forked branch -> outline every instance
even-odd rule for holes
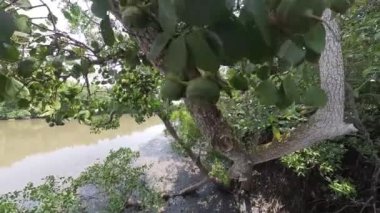
[[[331,12],[328,8],[324,13],[322,18],[325,22],[326,36],[326,46],[319,62],[319,70],[321,83],[321,87],[326,93],[328,97],[328,101],[326,105],[318,110],[309,120],[307,123],[302,125],[292,132],[290,137],[283,142],[274,142],[256,147],[253,153],[254,164],[256,164],[278,158],[299,150],[310,147],[320,142],[357,131],[357,129],[351,124],[344,123],[344,91],[345,93],[344,69],[342,52],[340,40],[337,40],[335,36],[340,34],[340,30],[337,21],[331,18]]]

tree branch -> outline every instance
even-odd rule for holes
[[[186,153],[197,166],[203,174],[207,176],[209,171],[206,168],[200,161],[198,156],[187,146],[183,142],[181,138],[179,137],[177,133],[167,116],[162,113],[157,113],[158,117],[161,119],[170,135],[174,138],[175,142],[177,143],[183,148]]]
[[[237,179],[240,181],[245,181],[250,178],[252,169],[251,158],[248,154],[240,145],[233,132],[232,128],[224,118],[220,111],[215,104],[201,104],[185,98],[185,102],[187,107],[195,121],[200,128],[203,135],[210,140],[213,148],[221,154],[235,163],[230,169],[230,177],[233,179]],[[146,28],[138,29],[125,27],[130,35],[138,41],[141,52],[147,55],[149,52],[153,43],[161,29],[158,23],[153,23]],[[109,0],[112,5],[112,12],[117,19],[121,20],[121,13],[118,2],[117,0]],[[151,63],[160,70],[162,70],[162,64],[163,54]],[[194,70],[188,70],[189,75],[193,78],[198,77],[199,73],[194,74]]]
[[[309,120],[307,123],[297,128],[285,142],[274,142],[256,147],[253,151],[254,164],[256,164],[278,158],[299,150],[310,147],[320,142],[357,131],[357,129],[351,124],[346,124],[344,121],[344,72],[343,59],[340,41],[333,36],[340,34],[339,26],[335,19],[331,19],[331,12],[328,8],[324,13],[322,17],[325,23],[326,35],[326,46],[319,62],[319,68],[321,83],[321,87],[326,93],[328,97],[328,101],[326,105],[318,110]]]

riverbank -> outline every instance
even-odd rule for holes
[[[39,117],[33,117],[28,111],[24,110],[19,110],[21,111],[5,112],[0,112],[0,120],[24,120],[37,118]]]
[[[11,108],[2,106],[0,106],[0,120],[19,120],[38,119],[43,119],[47,116],[42,116],[41,114],[35,113],[32,112],[26,109]]]
[[[121,119],[121,127],[116,130],[105,131],[99,134],[90,134],[89,128],[76,122],[69,122],[63,127],[49,128],[44,120],[34,119],[9,122],[0,122],[0,132],[2,136],[0,140],[0,194],[15,190],[19,191],[18,196],[23,193],[35,195],[27,199],[9,200],[10,199],[0,201],[0,212],[12,212],[9,208],[25,208],[30,210],[42,206],[52,206],[56,208],[69,208],[76,206],[85,209],[78,212],[98,212],[98,208],[110,212],[109,207],[116,208],[119,202],[129,200],[125,212],[139,211],[141,203],[147,203],[146,194],[150,198],[148,203],[154,204],[154,199],[161,200],[161,207],[167,212],[176,212],[180,209],[197,209],[201,212],[205,209],[219,208],[228,209],[225,204],[232,206],[233,198],[220,193],[214,185],[204,185],[197,194],[185,197],[176,197],[166,201],[159,198],[164,194],[172,194],[176,193],[201,179],[196,168],[193,163],[173,150],[170,139],[163,134],[164,128],[159,118],[151,118],[142,124],[135,123],[133,119],[127,116]],[[109,151],[121,149],[132,149],[140,153],[139,157],[129,164],[129,158],[122,152],[110,158]],[[123,196],[115,197],[123,186],[131,185],[134,181],[139,187],[134,186],[133,189],[150,189],[138,194],[135,190],[131,193],[123,191]],[[130,164],[135,168],[145,168],[141,179],[131,179],[138,171],[131,169]],[[54,174],[56,178],[49,177],[43,182],[41,178]],[[89,171],[86,178],[83,178],[83,171]],[[123,180],[118,184],[113,184],[115,179]],[[26,210],[14,210],[13,212],[27,212]],[[50,208],[47,212],[57,212]],[[32,181],[33,185],[26,183]]]
[[[0,121],[7,121],[20,120],[24,120],[39,119],[44,119],[47,117],[41,116],[2,116],[4,117],[0,117]]]
[[[163,194],[174,194],[194,183],[198,182],[202,178],[197,168],[190,160],[179,155],[172,148],[170,139],[161,133],[158,137],[141,144],[138,148],[139,155],[134,155],[130,150],[123,148],[106,157],[105,162],[100,162],[88,168],[77,178],[49,179],[40,187],[32,187],[26,188],[26,192],[33,192],[40,197],[30,197],[26,200],[19,200],[16,205],[24,212],[31,211],[36,208],[46,208],[41,206],[50,206],[50,211],[60,208],[79,208],[83,212],[93,213],[101,211],[110,212],[117,212],[122,208],[124,212],[140,212],[144,207],[152,210],[173,213],[186,211],[197,212],[238,212],[234,203],[234,197],[229,194],[221,193],[212,183],[204,185],[196,194],[183,197],[179,196],[165,201],[160,198]],[[0,200],[0,212],[4,212],[1,208],[2,206]],[[48,198],[56,198],[54,202]],[[129,205],[124,206],[125,202]],[[74,195],[75,198],[69,197]],[[9,210],[5,212],[13,212]],[[155,210],[154,208],[160,206]]]

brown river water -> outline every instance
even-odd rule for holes
[[[121,127],[115,130],[105,131],[99,134],[91,134],[89,127],[73,122],[68,123],[64,126],[50,128],[44,120],[30,120],[0,121],[0,194],[15,190],[20,190],[29,182],[40,183],[43,178],[49,175],[64,176],[76,176],[87,167],[96,162],[103,160],[111,150],[115,150],[122,147],[128,147],[136,151],[141,147],[154,139],[161,138],[164,127],[158,118],[154,117],[149,119],[144,123],[139,125],[130,117],[123,117],[121,120]]]

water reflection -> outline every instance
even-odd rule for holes
[[[116,149],[122,147],[129,147],[136,150],[141,146],[162,134],[164,127],[160,123],[159,118],[152,118],[140,125],[136,124],[131,118],[126,117],[121,120],[121,127],[116,130],[107,131],[100,134],[90,134],[89,127],[73,122],[64,126],[51,128],[42,120],[10,121],[0,121],[0,194],[13,190],[22,188],[27,182],[31,181],[37,183],[44,177],[51,174],[61,176],[74,176],[80,173],[85,168],[98,160],[102,160],[108,153],[112,149]]]

